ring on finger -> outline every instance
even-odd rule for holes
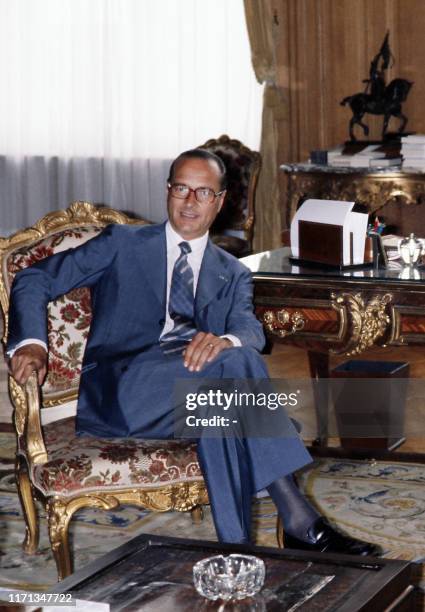
[[[214,346],[214,344],[210,343],[208,343],[207,346],[209,348],[213,348]]]

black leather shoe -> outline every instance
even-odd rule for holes
[[[373,544],[353,538],[336,530],[323,517],[319,517],[307,532],[308,541],[301,540],[289,534],[285,533],[284,544],[284,548],[307,550],[320,552],[339,553],[367,556],[365,555],[377,556],[381,554],[382,550],[377,546]]]

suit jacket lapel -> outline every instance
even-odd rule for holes
[[[209,239],[206,247],[200,271],[195,298],[195,312],[201,311],[219,292],[229,280],[229,275],[226,267],[220,257],[219,252]]]
[[[160,231],[141,244],[141,254],[143,271],[150,288],[157,298],[162,307],[165,308],[166,298],[167,264],[166,246],[165,223],[158,228]]]

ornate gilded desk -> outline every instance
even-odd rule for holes
[[[370,169],[366,168],[335,167],[306,164],[284,164],[279,168],[287,174],[287,196],[283,214],[283,223],[286,228],[290,228],[290,222],[300,203],[309,198],[355,201],[365,206],[371,213],[375,214],[393,229],[393,233],[407,236],[411,232],[425,236],[425,173],[413,170],[404,172],[399,168]]]
[[[425,344],[425,269],[413,269],[397,267],[385,269],[369,269],[342,271],[317,268],[302,268],[291,264],[288,258],[291,250],[287,247],[253,255],[240,260],[253,272],[254,288],[254,303],[257,316],[263,321],[268,337],[273,342],[289,343],[308,350],[311,376],[314,380],[329,377],[329,358],[331,354],[353,357],[374,346],[400,346],[414,344]],[[327,398],[315,397],[319,438],[318,444],[325,445],[327,440],[328,407]]]

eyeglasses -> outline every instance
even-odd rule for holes
[[[196,202],[203,204],[211,204],[214,202],[215,198],[224,193],[225,190],[222,190],[216,193],[211,188],[205,187],[200,187],[193,189],[188,186],[184,184],[174,183],[173,184],[167,183],[168,187],[172,196],[181,199],[187,199],[192,191],[195,196]]]

